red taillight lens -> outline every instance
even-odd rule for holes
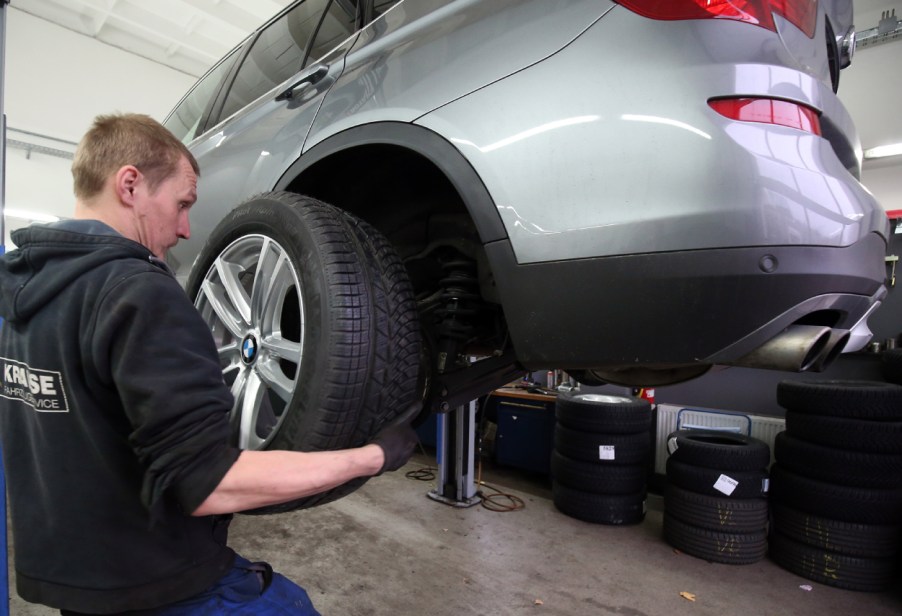
[[[796,26],[806,34],[809,38],[813,38],[816,29],[818,4],[817,0],[770,0],[770,5],[774,12],[782,16],[788,21]]]
[[[783,100],[760,98],[732,98],[728,99],[718,99],[707,101],[710,107],[725,117],[741,121],[766,123],[789,127],[820,135],[821,131],[818,113],[809,107]]]
[[[620,4],[634,12],[649,18],[661,20],[678,20],[715,18],[737,20],[761,26],[770,30],[777,31],[771,14],[777,13],[801,29],[810,39],[814,34],[817,17],[817,0],[615,0]]]

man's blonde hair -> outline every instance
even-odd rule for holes
[[[90,129],[82,139],[75,153],[72,169],[75,197],[82,200],[90,199],[100,193],[108,177],[126,165],[133,165],[145,176],[152,192],[165,180],[176,173],[180,159],[183,155],[190,163],[195,173],[199,176],[199,168],[195,159],[186,146],[161,124],[147,115],[137,114],[98,115]]]

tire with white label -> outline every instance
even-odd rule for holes
[[[646,400],[624,396],[583,393],[568,393],[560,392],[555,404],[557,422],[570,429],[609,434],[629,434],[649,431],[651,427],[651,404]]]
[[[696,466],[733,471],[749,471],[765,469],[770,463],[770,448],[765,442],[750,436],[729,432],[714,430],[687,429],[673,432],[668,436],[667,447],[670,457],[680,462]]]
[[[645,490],[648,470],[647,465],[611,465],[580,461],[567,457],[553,450],[551,460],[551,475],[553,480],[573,489],[601,494],[632,494]]]
[[[869,488],[902,488],[902,455],[861,452],[827,447],[796,438],[784,431],[779,433],[775,438],[774,453],[776,461],[782,467],[803,476],[833,484]]]
[[[882,559],[854,557],[810,546],[794,540],[779,532],[773,532],[770,536],[770,558],[781,567],[808,579],[827,585],[850,590],[877,592],[887,589],[893,585],[895,574],[895,559],[891,558]]]
[[[757,532],[766,529],[768,521],[768,501],[764,498],[753,498],[745,499],[710,496],[683,489],[670,483],[665,489],[664,502],[665,511],[681,522],[710,530],[737,533]]]
[[[646,491],[642,491],[625,495],[608,495],[591,493],[570,488],[558,482],[553,482],[552,487],[553,503],[558,510],[569,516],[583,521],[600,524],[617,525],[639,524],[644,519],[646,511]]]
[[[765,470],[749,471],[734,471],[706,468],[683,463],[671,457],[666,462],[666,475],[668,482],[676,486],[695,493],[724,498],[741,499],[766,497],[768,490],[768,474]]]
[[[747,533],[714,531],[684,523],[665,511],[663,521],[663,533],[665,541],[675,548],[685,553],[708,561],[729,564],[751,564],[762,560],[767,552],[767,532],[763,529]]]
[[[576,460],[616,465],[638,465],[647,463],[651,450],[651,438],[649,432],[630,434],[607,434],[587,432],[570,429],[558,423],[555,427],[554,442],[554,448],[563,455]]]

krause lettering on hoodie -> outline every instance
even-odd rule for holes
[[[44,412],[68,412],[68,406],[60,372],[32,368],[26,364],[6,358],[0,357],[0,396],[13,400],[19,400],[27,404],[37,411]]]

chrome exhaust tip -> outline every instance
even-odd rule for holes
[[[796,372],[801,372],[811,369],[826,351],[831,338],[831,328],[822,326],[791,325],[782,332],[756,349],[730,364],[735,366]],[[842,346],[837,353],[842,351]],[[834,354],[829,359],[835,358]]]
[[[821,372],[829,366],[843,351],[851,337],[851,330],[833,329],[822,353],[817,358],[809,370],[815,372]]]

